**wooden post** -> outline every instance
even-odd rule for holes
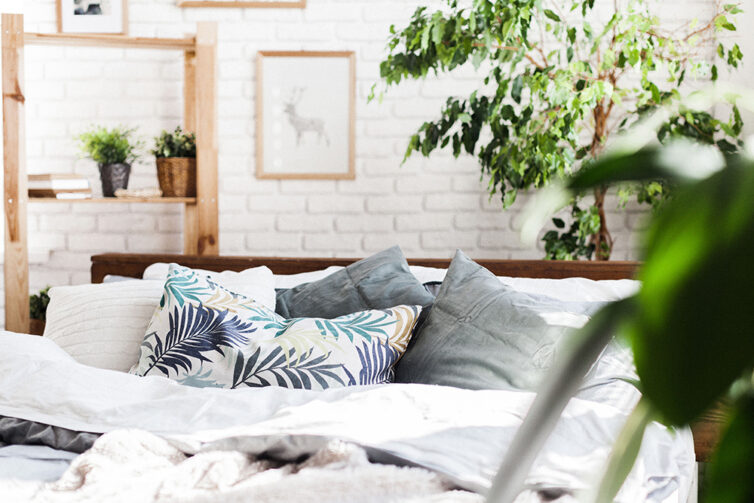
[[[184,129],[187,131],[196,132],[197,113],[196,72],[196,52],[193,50],[185,52],[184,59]],[[184,204],[184,221],[183,225],[184,243],[184,254],[194,255],[198,253],[199,234],[197,216],[197,204]]]
[[[29,294],[28,273],[27,206],[28,199],[25,151],[24,82],[23,59],[24,41],[23,14],[3,14],[0,27],[2,31],[2,95],[3,117],[5,238],[4,252],[5,330],[24,333],[29,332]]]
[[[197,195],[196,216],[198,233],[197,250],[198,255],[217,255],[219,250],[218,193],[218,153],[216,127],[216,60],[217,24],[213,22],[201,22],[197,25],[196,48],[196,104],[197,120],[196,124],[197,144]]]

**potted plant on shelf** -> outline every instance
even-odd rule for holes
[[[196,193],[196,141],[194,133],[184,132],[180,127],[176,127],[172,133],[166,130],[155,138],[155,146],[152,153],[156,158],[158,178],[160,187],[164,196],[171,197],[194,197]]]
[[[114,197],[116,189],[127,189],[132,163],[139,159],[138,150],[143,145],[140,141],[132,139],[135,129],[129,129],[121,126],[110,129],[99,126],[81,134],[78,138],[83,154],[98,163],[103,194],[106,197]]]
[[[46,310],[50,300],[48,293],[51,286],[48,286],[41,290],[38,294],[30,295],[29,299],[30,303],[30,322],[29,333],[35,335],[43,335],[46,321]]]

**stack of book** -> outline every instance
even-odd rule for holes
[[[28,175],[28,191],[29,197],[36,198],[79,199],[87,199],[92,197],[92,191],[88,179],[78,175],[48,174]]]

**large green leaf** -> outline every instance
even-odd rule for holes
[[[716,452],[709,470],[709,483],[707,487],[705,502],[710,503],[738,503],[754,501],[754,395],[750,394],[741,398],[735,405],[733,415]]]
[[[692,163],[697,164],[697,176],[717,168],[713,158],[707,158],[708,169],[692,155],[695,151],[701,156],[701,150],[683,147],[676,149],[643,149],[632,154],[607,156],[574,178],[569,185],[572,190],[584,190],[590,187],[618,181],[663,178],[686,182],[676,195],[655,218],[645,240],[645,264],[640,274],[643,285],[639,298],[639,314],[630,327],[637,365],[645,393],[666,419],[675,424],[686,424],[708,408],[754,360],[754,339],[751,334],[754,323],[754,310],[749,308],[754,302],[754,269],[750,265],[754,250],[754,161],[743,157],[730,157],[726,167],[708,178],[694,182],[692,178],[679,176]]]
[[[656,179],[661,179],[677,183],[698,181],[706,178],[724,166],[724,159],[718,150],[709,146],[696,145],[685,142],[678,142],[668,147],[646,147],[634,152],[619,152],[605,155],[589,167],[579,171],[569,180],[568,188],[578,193],[597,186],[625,182],[638,182]]]
[[[681,190],[655,219],[647,236],[646,262],[640,274],[643,286],[639,296],[639,315],[633,325],[633,343],[637,367],[645,394],[667,419],[674,424],[687,424],[710,406],[754,361],[754,308],[754,268],[751,263],[754,252],[754,162],[735,158],[728,167],[708,179]]]

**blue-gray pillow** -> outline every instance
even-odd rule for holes
[[[357,262],[320,280],[277,292],[276,312],[286,318],[314,317],[321,318],[333,318],[360,311],[374,309],[385,309],[398,305],[408,305],[429,306],[435,299],[412,274],[400,248],[396,246]]]
[[[493,274],[458,250],[428,316],[415,335],[407,351],[396,367],[396,382],[444,385],[470,389],[508,389],[535,390],[549,368],[560,342],[573,328],[583,325],[603,303],[566,302],[516,291],[504,285]]]

